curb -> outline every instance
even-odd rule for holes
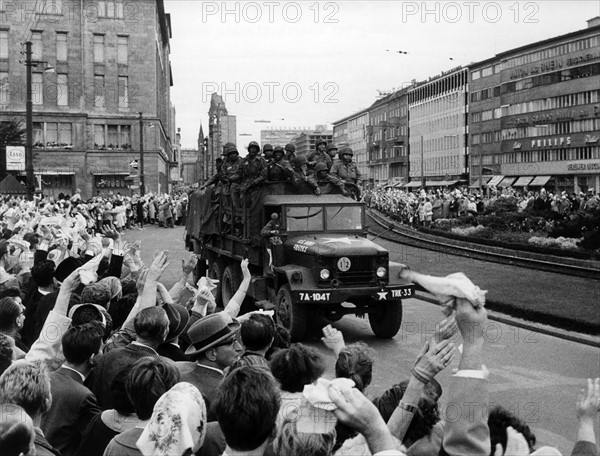
[[[598,348],[600,348],[600,337],[568,331],[550,326],[521,319],[504,314],[488,309],[488,319],[510,325],[529,330],[535,332],[548,335],[562,339]],[[439,302],[431,294],[420,292],[416,292],[414,297],[439,306]]]

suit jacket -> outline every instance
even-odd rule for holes
[[[171,343],[162,343],[157,349],[158,354],[162,356],[170,359],[176,362],[183,361],[189,361],[189,359],[181,348]]]
[[[457,419],[447,420],[445,427],[443,441],[443,450],[439,453],[454,456],[489,456],[491,452],[490,434],[487,422],[488,390],[488,380],[454,376],[451,382],[449,404],[455,404]]]
[[[583,441],[578,441],[575,445],[573,450],[571,456],[600,456],[600,451],[599,447],[595,444],[591,442]]]
[[[48,442],[40,428],[35,427],[35,432],[36,436],[35,439],[34,444],[36,451],[36,456],[62,456],[58,450],[56,449]]]
[[[198,388],[202,395],[205,401],[207,410],[207,422],[216,421],[216,417],[212,409],[211,404],[212,400],[216,397],[218,387],[225,375],[215,370],[193,362],[177,362],[176,364],[181,374],[181,381],[190,383]]]
[[[111,389],[111,383],[120,371],[124,369],[130,369],[137,360],[149,356],[157,358],[160,356],[152,348],[145,346],[132,343],[124,347],[114,349],[96,358],[97,364],[93,372],[93,377],[90,388],[95,395],[102,410],[112,409],[114,407]]]
[[[100,409],[92,392],[84,386],[81,377],[74,371],[62,367],[50,374],[52,401],[51,409],[44,416],[41,423],[41,427],[48,441],[65,456],[72,456],[76,451],[83,433],[92,418],[100,413]]]

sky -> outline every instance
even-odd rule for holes
[[[462,65],[483,60],[510,49],[588,27],[586,21],[600,15],[600,0],[572,1],[430,1],[258,1],[254,2],[182,0],[165,0],[165,9],[172,17],[171,60],[174,84],[171,88],[171,100],[176,110],[176,124],[181,130],[182,147],[196,149],[200,124],[208,135],[208,113],[211,93],[216,91],[223,96],[228,113],[237,116],[238,146],[245,146],[252,140],[260,141],[260,130],[270,128],[311,128],[324,123],[330,128],[333,122],[366,108],[378,98],[379,91],[388,92]]]

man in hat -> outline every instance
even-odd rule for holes
[[[296,156],[295,154],[296,148],[294,144],[290,143],[288,143],[284,148],[286,156],[286,160],[291,163],[292,159]]]
[[[330,156],[327,152],[327,142],[324,140],[317,140],[315,147],[315,151],[309,154],[307,158],[308,162],[308,166],[312,169],[314,169],[315,165],[320,162],[324,162],[327,166],[328,171],[332,166],[332,160]]]
[[[187,335],[192,343],[184,353],[195,361],[191,362],[176,362],[181,374],[181,381],[190,383],[198,388],[204,397],[207,406],[208,416],[208,421],[214,421],[216,418],[210,406],[217,393],[218,386],[224,377],[224,370],[230,366],[242,353],[243,349],[237,339],[237,335],[240,328],[240,323],[225,312],[218,312],[207,316],[199,320],[188,329]]]
[[[242,159],[241,168],[241,180],[240,189],[245,207],[250,207],[253,196],[267,178],[267,165],[265,159],[260,156],[260,147],[256,141],[251,141],[248,146],[248,155]]]
[[[164,343],[158,346],[157,353],[176,362],[181,361],[187,361],[184,351],[179,347],[179,337],[184,331],[189,323],[190,317],[189,313],[185,307],[179,304],[169,303],[165,303],[163,306],[169,320],[169,332]]]
[[[242,160],[239,156],[237,148],[233,143],[227,143],[225,147],[226,160],[223,164],[221,170],[221,181],[223,184],[223,195],[225,198],[226,202],[229,206],[240,207],[239,185],[241,181],[241,166]]]
[[[273,156],[274,150],[272,145],[270,144],[265,144],[263,147],[263,156],[266,163],[268,164],[273,160]]]

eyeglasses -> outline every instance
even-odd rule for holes
[[[239,348],[241,345],[240,343],[235,336],[233,338],[224,342],[214,346],[213,348],[216,348],[222,346],[229,346],[234,347],[237,345]]]

